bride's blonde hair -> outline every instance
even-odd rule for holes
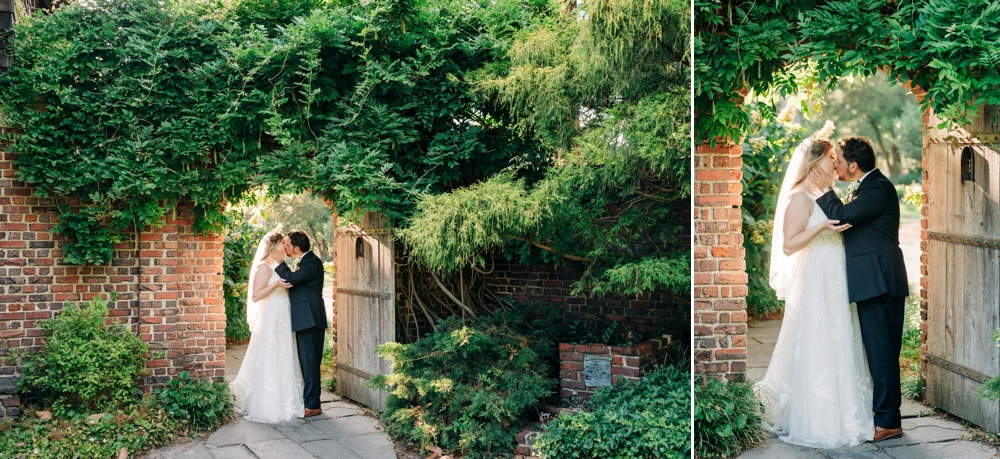
[[[816,139],[810,147],[807,153],[802,166],[799,170],[794,183],[793,187],[805,180],[808,176],[810,171],[820,163],[826,156],[826,152],[833,147],[832,143],[826,139]]]
[[[265,245],[266,249],[260,259],[255,261],[261,261],[269,256],[270,253],[276,244],[280,243],[284,239],[284,235],[279,232],[275,232],[268,234],[265,238]]]

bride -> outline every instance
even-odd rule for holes
[[[828,219],[815,200],[823,193],[807,176],[815,168],[832,179],[836,158],[832,145],[828,140],[809,138],[797,147],[789,164],[779,196],[774,225],[769,283],[785,303],[784,318],[768,370],[759,385],[766,426],[787,443],[817,448],[833,448],[856,445],[873,438],[872,383],[864,352],[856,306],[848,301],[845,251],[840,233],[851,226]]]
[[[287,289],[291,286],[280,278],[273,268],[285,259],[283,234],[272,232],[265,235],[258,246],[250,273],[247,300],[247,320],[251,330],[251,338],[237,377],[229,384],[239,411],[247,420],[266,423],[286,421],[303,415],[303,379],[298,361],[294,335],[291,330],[290,303]]]

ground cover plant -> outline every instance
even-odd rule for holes
[[[672,458],[689,458],[691,451],[691,430],[690,415],[691,373],[688,365],[661,366],[637,382],[620,382],[611,387],[600,387],[587,404],[587,408],[574,414],[564,414],[547,424],[535,445],[545,459],[561,459],[565,458],[592,459],[613,457],[621,459]]]

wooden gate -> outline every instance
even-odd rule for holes
[[[984,381],[1000,373],[1000,350],[993,341],[993,334],[1000,325],[1000,182],[1000,130],[996,124],[982,121],[994,118],[996,107],[987,107],[972,127],[948,132],[931,130],[925,143],[925,189],[927,230],[924,248],[927,312],[926,352],[923,366],[927,384],[926,395],[932,405],[995,432],[1000,430],[1000,403],[987,401],[976,393]],[[931,115],[929,126],[934,126],[940,121]],[[948,136],[959,141],[946,140]]]
[[[377,346],[394,340],[395,327],[394,306],[394,261],[392,236],[385,217],[375,213],[365,213],[359,225],[340,226],[339,218],[335,215],[335,279],[334,311],[337,319],[336,384],[338,394],[380,411],[385,409],[386,392],[368,388],[365,384],[376,374],[388,374],[390,370],[389,361],[378,358],[375,352]]]

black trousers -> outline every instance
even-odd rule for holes
[[[326,329],[313,327],[296,332],[297,349],[300,366],[304,380],[304,406],[308,409],[320,409],[320,403],[321,385],[320,370]]]
[[[904,318],[905,298],[884,294],[871,299],[859,301],[857,307],[862,337],[874,387],[873,398],[874,423],[876,427],[889,428],[901,428],[901,417],[900,412],[901,396],[899,362]]]

